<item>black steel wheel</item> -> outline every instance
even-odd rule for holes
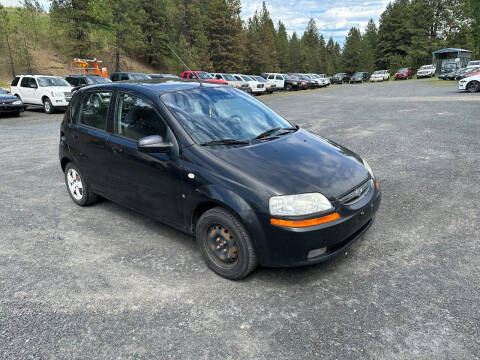
[[[205,262],[213,271],[222,276],[229,279],[242,279],[257,267],[257,256],[249,236],[245,228],[239,219],[230,212],[221,207],[216,207],[205,212],[198,221],[196,227],[196,239]]]
[[[478,81],[471,81],[467,84],[466,89],[467,91],[471,93],[477,92],[480,91],[480,82]]]

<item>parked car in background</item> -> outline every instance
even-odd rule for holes
[[[307,81],[302,79],[302,78],[294,74],[283,74],[286,80],[286,90],[292,90],[290,89],[289,88],[289,84],[287,83],[287,79],[291,81],[292,83],[296,83],[297,88],[292,88],[295,90],[305,90],[309,88]]]
[[[65,79],[68,83],[74,87],[77,87],[89,85],[105,83],[109,83],[113,82],[109,79],[105,77],[93,75],[77,75],[73,74],[75,75],[70,75],[65,78]]]
[[[436,69],[435,65],[431,64],[429,65],[424,65],[420,67],[417,71],[417,79],[422,78],[435,76],[436,70]]]
[[[314,74],[318,77],[325,80],[324,81],[324,82],[326,86],[330,85],[331,83],[331,81],[329,77],[325,74]]]
[[[53,113],[57,110],[65,110],[67,107],[72,96],[72,87],[64,78],[56,76],[38,75],[18,75],[13,79],[11,86],[11,94],[21,99],[26,106],[43,107],[44,111],[49,114]]]
[[[309,76],[313,81],[315,81],[316,82],[318,87],[325,87],[329,85],[329,83],[328,79],[320,77],[319,75],[310,73],[305,75]]]
[[[407,79],[412,79],[414,74],[414,70],[411,68],[407,68],[400,68],[394,75],[394,80]]]
[[[267,93],[272,93],[275,91],[280,90],[276,88],[276,84],[272,84],[268,82],[267,81],[266,79],[261,76],[257,75],[249,75],[251,78],[259,82],[264,84]]]
[[[118,81],[138,80],[151,79],[149,78],[151,77],[146,74],[137,72],[115,72],[111,74],[110,78],[113,82]]]
[[[0,88],[0,114],[3,114],[17,116],[24,111],[24,105],[22,101],[19,97],[10,94],[4,89]]]
[[[174,74],[170,74],[166,73],[168,74],[148,74],[149,77],[152,78],[172,79],[179,79],[180,77],[178,75]]]
[[[390,76],[390,74],[388,70],[376,70],[378,71],[374,71],[370,77],[370,81],[373,82],[375,82],[389,80]]]
[[[469,74],[473,72],[474,72],[480,68],[480,66],[471,66],[458,70],[451,74],[449,74],[447,78],[450,80],[460,80],[460,78],[468,77]]]
[[[480,66],[475,66],[477,67],[472,67],[468,72],[461,74],[457,76],[456,76],[455,80],[459,81],[460,80],[471,76],[476,75],[480,73]]]
[[[368,82],[369,78],[369,73],[367,72],[355,72],[351,77],[349,81],[349,83],[359,83]]]
[[[92,205],[101,196],[193,236],[207,266],[221,276],[231,279],[244,278],[258,266],[296,266],[316,264],[344,254],[350,245],[363,236],[372,225],[381,202],[381,189],[377,178],[367,162],[359,155],[340,145],[292,124],[263,103],[231,87],[181,81],[165,84],[119,83],[79,89],[74,95],[71,108],[62,121],[59,134],[59,162],[64,175],[66,189],[74,204],[81,206]],[[82,221],[88,221],[92,214],[70,210]],[[184,274],[192,270],[185,266]],[[100,97],[106,101],[98,103]]]
[[[471,93],[478,92],[480,91],[480,74],[475,74],[477,75],[470,76],[460,80],[458,83],[458,89],[461,90],[465,90]]]
[[[348,83],[350,79],[350,76],[346,73],[337,73],[332,77],[331,82],[333,84],[342,84],[347,82]]]
[[[302,73],[296,73],[292,75],[294,75],[298,77],[299,79],[304,81],[307,83],[307,87],[308,89],[312,89],[318,87],[318,86],[317,82],[312,79],[307,75]]]
[[[439,75],[439,79],[444,80],[448,80],[448,77],[456,72],[457,71],[454,71],[446,73],[442,73]]]
[[[240,79],[248,83],[250,90],[252,94],[260,94],[266,92],[266,88],[264,84],[246,75],[240,74],[233,74],[236,78],[240,77]]]
[[[286,81],[285,76],[284,74],[276,73],[264,73],[260,75],[267,80],[266,81],[273,86],[274,84],[277,89],[282,90],[286,88]],[[288,89],[286,89],[286,90],[290,90]]]
[[[222,79],[218,79],[214,78],[211,74],[203,71],[185,71],[181,74],[181,78],[185,79],[196,80],[200,79],[200,80],[204,82],[215,83],[219,84],[228,85],[228,82]]]
[[[230,86],[234,87],[246,92],[250,93],[251,91],[250,87],[248,83],[242,79],[237,79],[234,75],[230,74],[220,73],[213,73],[212,75],[215,79],[222,80],[226,81]]]
[[[469,61],[467,65],[467,67],[474,66],[480,66],[480,60],[472,60],[474,61]]]

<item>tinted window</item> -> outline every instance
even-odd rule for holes
[[[61,78],[55,77],[38,77],[38,82],[41,87],[60,86],[70,86],[70,84],[65,80]]]
[[[283,80],[282,76],[278,75],[276,75],[275,78],[275,80]]]
[[[21,83],[20,87],[30,87],[30,79],[32,78],[28,77],[23,77]]]
[[[81,101],[83,93],[78,93],[78,92],[73,95],[73,96],[70,103],[70,117],[73,122],[75,122],[77,118],[79,111],[81,103]]]
[[[267,79],[274,79],[274,75],[268,75]]]
[[[150,135],[159,135],[165,138],[166,136],[166,126],[160,117],[151,105],[144,100],[136,96],[129,94],[120,94],[118,99],[115,120],[115,133],[119,135],[124,136],[133,140],[137,140]]]
[[[129,78],[128,74],[124,74],[126,73],[122,74],[119,74],[119,80],[129,80]]]
[[[18,83],[20,78],[18,76],[14,78],[11,84],[11,86],[17,86]]]
[[[84,96],[82,101],[82,105],[80,115],[80,123],[102,130],[106,130],[107,118],[110,101],[112,93],[110,92],[87,92]]]

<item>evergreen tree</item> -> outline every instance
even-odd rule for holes
[[[295,31],[292,35],[290,42],[290,59],[289,72],[304,72],[303,68],[305,61],[305,56],[300,42]]]
[[[289,62],[290,56],[289,52],[290,50],[288,37],[285,26],[280,20],[278,23],[276,41],[276,50],[278,55],[279,67],[281,72],[289,72]]]
[[[373,19],[370,19],[365,30],[364,38],[368,43],[372,52],[372,56],[376,53],[378,44],[378,30],[376,25]]]
[[[363,48],[360,30],[356,27],[352,27],[347,35],[342,55],[342,60],[344,71],[348,73],[353,73],[356,71],[360,70],[361,62],[361,57]]]

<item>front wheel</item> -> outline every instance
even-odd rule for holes
[[[222,207],[215,207],[205,212],[198,221],[196,227],[196,239],[205,262],[208,267],[221,276],[230,279],[234,280],[243,278],[256,268],[258,263],[256,253],[251,241],[250,237],[244,226],[236,216]]]
[[[287,91],[291,91],[292,89],[292,85],[291,84],[287,84],[286,83],[285,88]]]
[[[466,89],[467,91],[471,93],[477,92],[480,91],[480,82],[478,81],[471,81],[467,84]]]
[[[49,114],[52,114],[56,111],[55,110],[49,98],[45,98],[43,101],[44,111]]]

